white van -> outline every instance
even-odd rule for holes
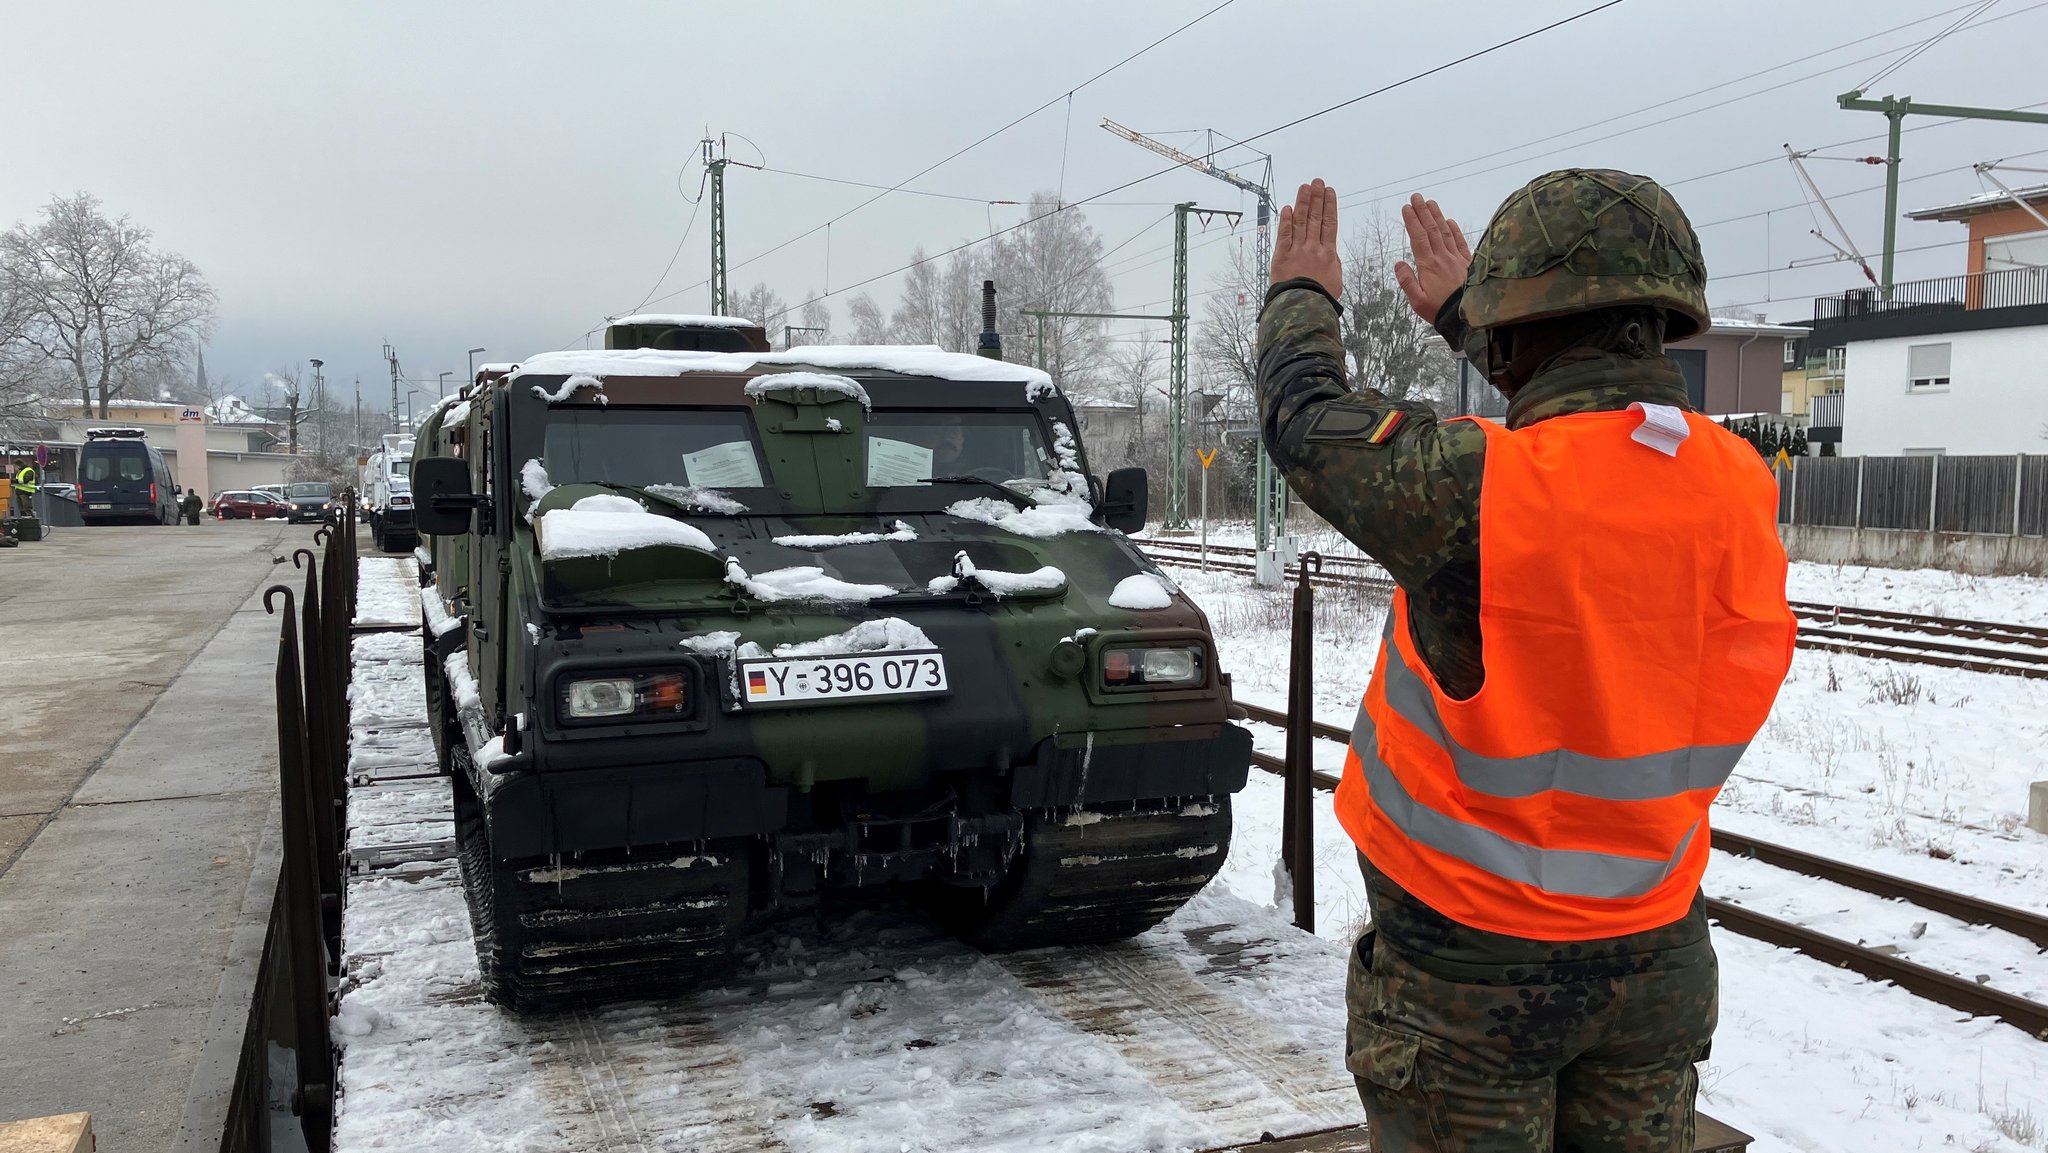
[[[417,541],[409,483],[413,439],[407,435],[383,435],[380,445],[363,467],[360,490],[363,513],[377,548],[389,552],[402,551],[413,548]]]

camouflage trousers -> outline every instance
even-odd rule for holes
[[[1346,1066],[1355,1075],[1375,1153],[1454,1150],[1460,1153],[1692,1153],[1697,1061],[1706,1058],[1718,1011],[1718,966],[1709,941],[1644,957],[1637,971],[1589,975],[1569,961],[1510,971],[1514,981],[1468,984],[1427,973],[1367,931],[1354,948],[1348,976]]]

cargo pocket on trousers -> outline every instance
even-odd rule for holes
[[[1347,1026],[1345,1055],[1347,1071],[1381,1089],[1396,1093],[1406,1088],[1413,1079],[1420,1043],[1419,1036],[1379,1024],[1384,1018],[1379,999],[1379,986],[1372,972],[1376,933],[1369,930],[1356,941],[1347,972]]]
[[[1381,1089],[1397,1093],[1405,1089],[1413,1079],[1420,1046],[1420,1037],[1381,1026],[1353,1016],[1348,1023],[1346,1065],[1349,1072]]]

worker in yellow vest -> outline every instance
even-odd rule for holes
[[[1774,482],[1751,446],[1692,409],[1681,373],[1663,346],[1708,328],[1704,260],[1685,213],[1652,179],[1609,170],[1567,170],[1540,177],[1504,202],[1471,253],[1457,225],[1419,195],[1402,211],[1415,258],[1395,271],[1412,308],[1509,398],[1505,422],[1439,415],[1346,380],[1335,191],[1314,181],[1282,215],[1258,340],[1262,436],[1296,493],[1396,577],[1384,639],[1356,720],[1334,808],[1359,850],[1373,922],[1352,956],[1347,1051],[1378,1151],[1691,1151],[1697,1061],[1706,1057],[1718,1010],[1718,972],[1698,887],[1709,855],[1708,807],[1767,715],[1791,660],[1796,625],[1787,607]]]
[[[10,511],[15,515],[33,515],[33,498],[38,486],[39,473],[33,463],[25,463],[13,474],[12,496],[11,501],[13,506]]]

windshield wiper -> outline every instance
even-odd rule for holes
[[[1000,493],[1021,511],[1027,511],[1035,506],[1035,502],[1027,495],[1005,484],[982,477],[970,475],[949,475],[923,478],[917,483],[963,484],[978,485],[993,489]]]

